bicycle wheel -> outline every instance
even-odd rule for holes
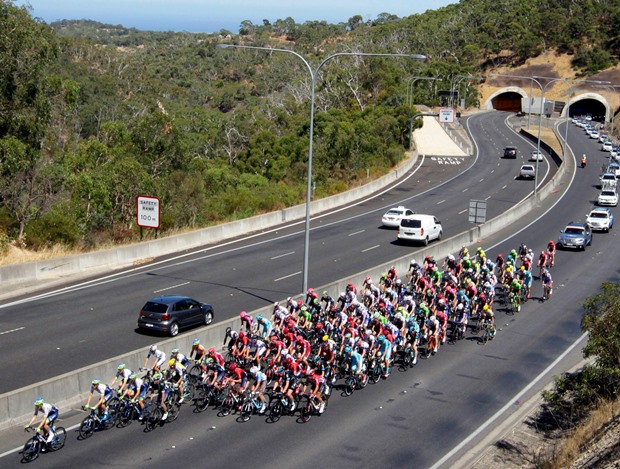
[[[119,427],[123,428],[131,424],[134,416],[134,406],[130,403],[123,405],[118,414],[117,421]]]
[[[380,381],[382,374],[381,366],[378,362],[372,369],[370,373],[369,374],[369,378],[372,383],[375,384]]]
[[[149,432],[156,428],[161,422],[162,412],[161,408],[158,406],[150,410],[148,415],[145,419],[145,432]]]
[[[207,390],[202,390],[199,394],[195,400],[196,412],[204,412],[208,408],[212,401],[212,395],[211,391]]]
[[[344,389],[343,391],[345,396],[351,396],[353,393],[355,389],[355,384],[356,384],[354,376],[350,376],[345,380]]]
[[[188,374],[189,380],[195,383],[199,380],[201,375],[202,375],[202,368],[200,364],[196,363],[189,369]]]
[[[91,416],[87,416],[82,422],[79,429],[79,435],[82,439],[86,439],[93,435],[95,428],[95,419]]]
[[[308,397],[306,397],[303,404],[301,408],[300,419],[301,423],[305,423],[309,421],[312,415],[312,408],[311,399]]]
[[[254,404],[252,400],[253,399],[248,398],[244,403],[241,409],[240,417],[240,421],[245,422],[249,421],[253,412]]]
[[[270,403],[269,412],[269,418],[271,422],[276,422],[281,418],[283,411],[283,404],[280,398],[277,398]]]
[[[410,360],[411,354],[410,356],[411,347],[407,346],[404,351],[402,357],[402,363],[403,367],[405,370],[409,368],[410,364]]]
[[[22,460],[25,462],[30,462],[35,460],[39,456],[40,446],[40,442],[37,437],[33,437],[28,440],[24,446],[22,453]]]
[[[55,435],[51,443],[47,446],[53,451],[59,450],[64,447],[66,439],[66,432],[65,428],[61,427],[57,427],[55,430]]]
[[[224,400],[224,401],[221,406],[220,413],[223,416],[227,416],[231,413],[233,406],[232,398],[228,397]]]
[[[168,412],[168,416],[166,420],[166,422],[170,423],[175,421],[178,417],[180,411],[181,405],[176,402],[175,403],[167,405]]]

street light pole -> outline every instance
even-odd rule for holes
[[[407,86],[406,103],[410,108],[413,104],[413,86],[417,80],[430,80],[431,82],[436,80],[439,78],[433,77],[412,76],[407,78]]]
[[[215,48],[220,49],[232,48],[260,50],[271,52],[279,52],[291,54],[300,59],[306,67],[311,77],[311,99],[308,158],[307,185],[306,201],[305,222],[304,254],[303,265],[303,281],[302,290],[305,294],[308,288],[309,252],[310,209],[312,190],[312,170],[313,148],[313,137],[315,102],[316,83],[318,74],[323,65],[331,59],[342,56],[362,56],[385,57],[403,57],[421,61],[426,60],[426,56],[419,54],[404,54],[349,52],[341,52],[330,55],[321,61],[317,67],[313,70],[310,64],[303,56],[298,53],[288,49],[272,48],[266,47],[231,44],[218,44]]]

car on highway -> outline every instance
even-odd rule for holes
[[[536,172],[534,165],[533,165],[526,164],[521,166],[518,177],[521,179],[531,179],[535,178]]]
[[[593,130],[589,133],[589,137],[592,139],[598,139],[599,137],[599,132],[595,130]]]
[[[615,190],[602,190],[599,195],[597,199],[597,204],[600,206],[617,206],[618,202],[618,196]]]
[[[586,217],[586,222],[590,228],[594,231],[601,231],[608,232],[613,226],[614,220],[614,216],[610,209],[605,207],[599,207],[591,210],[589,214]]]
[[[613,145],[611,141],[604,141],[603,143],[602,141],[601,149],[602,151],[606,151],[611,152]]]
[[[421,214],[416,214],[402,219],[398,230],[397,239],[401,241],[409,241],[420,242],[425,245],[434,239],[441,240],[443,233],[443,229],[440,221],[435,217],[431,215]]]
[[[609,134],[605,132],[600,132],[599,135],[598,139],[600,143],[602,143],[608,140],[609,140]]]
[[[616,162],[617,161],[612,161],[607,165],[607,169],[605,171],[606,173],[610,173],[615,175],[617,179],[618,178],[620,177],[620,163]]]
[[[533,150],[531,153],[530,160],[533,161],[543,161],[543,155],[541,151],[537,150]]]
[[[202,303],[192,298],[186,296],[172,295],[165,295],[153,298],[145,303],[139,313],[138,324],[139,329],[149,330],[153,331],[166,333],[173,337],[177,335],[181,329],[193,326],[202,325],[208,325],[212,323],[214,316],[214,312],[213,307],[209,304]]]
[[[400,226],[400,222],[403,218],[414,214],[415,212],[402,206],[397,206],[399,207],[392,208],[385,213],[382,218],[382,225],[388,227],[397,228]]]
[[[503,157],[505,158],[509,158],[516,159],[517,157],[517,150],[515,146],[506,146],[504,149],[503,153]]]
[[[584,222],[576,223],[572,222],[567,225],[565,229],[561,231],[557,244],[558,247],[565,248],[571,248],[585,250],[587,245],[591,245],[592,239],[592,231],[588,224]]]
[[[606,172],[601,175],[600,180],[600,186],[602,190],[615,190],[617,183],[617,179],[615,173]]]

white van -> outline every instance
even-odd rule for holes
[[[415,214],[410,216],[403,218],[398,229],[398,240],[407,241],[411,241],[422,242],[425,246],[431,241],[435,239],[440,240],[442,236],[443,232],[441,224],[433,215]]]

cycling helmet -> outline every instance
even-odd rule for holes
[[[172,358],[173,359],[170,359],[168,363],[169,367],[173,367],[176,363],[176,359]]]
[[[299,342],[303,341],[304,339],[301,335],[297,335],[296,337],[296,341]]]
[[[194,347],[195,345],[199,345],[200,344],[200,340],[199,339],[195,339],[193,342]]]
[[[483,311],[488,312],[490,309],[489,305],[487,304],[485,304],[483,308]]]
[[[323,329],[323,324],[322,322],[318,322],[315,327],[315,328],[319,331]]]
[[[288,356],[285,361],[287,365],[291,365],[293,362],[293,358],[290,356]]]
[[[134,380],[137,378],[137,374],[134,372],[133,372],[129,375],[129,379]]]
[[[245,333],[242,331],[240,331],[238,335],[239,340],[240,339],[243,339],[245,337]]]
[[[263,316],[259,314],[259,315],[256,316],[256,320],[259,321],[263,320]]]
[[[37,407],[39,407],[43,405],[44,401],[44,399],[40,397],[36,399],[35,398],[34,405]]]
[[[247,314],[246,311],[241,311],[240,313],[240,317],[242,318],[246,317]]]
[[[402,315],[400,312],[397,312],[395,316],[396,319],[402,319],[403,316]]]
[[[329,340],[329,336],[328,335],[324,335],[322,338],[323,342],[327,342]]]
[[[153,353],[157,351],[157,347],[156,345],[152,345],[150,348],[150,353]]]
[[[377,319],[380,317],[380,313],[379,312],[375,312],[373,315],[374,318]]]
[[[260,368],[258,366],[254,366],[249,369],[250,373],[254,375],[260,371]]]
[[[436,316],[435,315],[431,315],[429,319],[432,321],[435,321],[436,320]]]
[[[314,291],[313,288],[308,288],[307,293],[309,294],[313,292]]]
[[[312,292],[311,295],[312,298],[318,299],[318,294],[316,292]]]
[[[229,365],[229,370],[231,371],[235,371],[237,368],[237,366],[234,362]]]
[[[155,381],[160,380],[162,377],[161,373],[157,372],[152,375],[152,380]]]
[[[118,365],[117,370],[119,371],[123,371],[126,367],[125,363],[122,363]]]
[[[463,310],[464,307],[462,303],[459,303],[457,307],[457,310]]]
[[[179,353],[179,349],[175,347],[175,349],[174,347],[171,351],[171,355],[175,355]]]
[[[380,334],[377,339],[377,342],[382,343],[386,340],[386,336],[384,334]]]
[[[499,253],[497,257],[499,258],[503,258],[503,254],[501,253]]]
[[[347,353],[347,355],[352,353],[352,347],[348,346],[346,348],[345,346],[344,352],[346,355]]]
[[[100,379],[95,379],[93,380],[92,381],[92,385],[95,386],[99,385],[101,381]]]
[[[235,331],[234,330],[231,334],[231,338],[233,339],[237,339],[238,335],[239,334]]]
[[[215,349],[212,347],[208,349],[208,354],[211,355],[215,354],[216,350],[215,352]]]

